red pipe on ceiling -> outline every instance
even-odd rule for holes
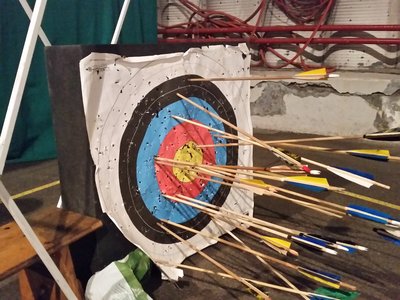
[[[310,42],[308,38],[248,38],[184,38],[180,38],[158,39],[159,42],[168,43],[235,43],[243,43],[266,44],[302,44],[306,43],[315,44],[379,44],[400,45],[400,38],[316,38],[312,38]]]
[[[320,25],[319,27],[314,25],[301,25],[279,26],[267,26],[257,27],[251,26],[241,27],[219,28],[159,28],[158,31],[159,34],[202,34],[225,33],[241,33],[264,32],[279,32],[302,31],[313,31],[317,29],[319,31],[400,31],[400,25],[396,24],[390,25],[347,25],[343,24],[343,25],[338,24],[336,25]]]

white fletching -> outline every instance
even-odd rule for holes
[[[367,188],[369,188],[375,183],[369,179],[366,178],[340,169],[328,166],[326,169],[331,172],[337,175],[355,183]]]

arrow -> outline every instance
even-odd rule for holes
[[[216,235],[206,232],[197,230],[184,225],[173,222],[168,220],[162,219],[162,222],[173,226],[184,230],[190,232],[197,234],[209,239],[214,240],[218,242],[245,252],[259,256],[261,256],[267,259],[271,258],[270,257],[258,251],[254,250],[249,247],[243,247],[243,245],[234,243],[221,238],[216,236]]]
[[[350,205],[346,207],[346,211],[349,215],[361,218],[375,222],[387,225],[389,226],[400,227],[400,221],[393,219],[390,215],[377,210],[376,210],[366,207],[358,205]]]
[[[183,195],[173,196],[165,195],[166,198],[191,206],[211,216],[221,218],[227,223],[237,228],[258,239],[270,242],[274,245],[283,249],[296,256],[299,254],[290,248],[290,242],[285,240],[267,237],[250,230],[240,224],[242,223],[255,228],[277,235],[282,238],[289,239],[304,245],[310,246],[320,251],[335,255],[337,254],[337,252],[328,248],[328,243],[324,243],[319,240],[312,240],[311,236],[309,236],[300,232],[292,230],[288,231],[292,234],[288,234],[267,228],[253,223],[254,218],[242,220],[239,222],[237,219],[242,217],[243,215],[236,214],[233,216],[229,214],[222,214],[212,210],[210,206],[205,203]],[[271,224],[265,223],[263,225],[269,226]],[[208,210],[205,206],[209,206]],[[191,228],[189,231],[193,231]]]
[[[345,206],[340,205],[321,200],[316,198],[303,195],[304,198],[320,203],[323,203],[330,206],[340,209],[344,211],[348,214],[354,216],[384,224],[400,227],[400,222],[394,219],[389,215],[384,213],[377,210],[373,210],[367,207],[353,205]],[[278,191],[284,191],[293,194],[298,195],[302,195],[298,193],[293,192],[277,187],[272,187]],[[313,207],[310,202],[308,208],[316,210],[322,212],[319,208]],[[291,198],[285,199],[295,203],[300,200],[295,200]],[[221,184],[226,184],[225,182],[221,181],[216,181]],[[333,212],[326,211],[324,213],[330,214]],[[296,204],[307,205],[300,202]],[[277,193],[272,195],[279,197]],[[211,181],[213,179],[208,179]]]
[[[390,186],[386,185],[364,177],[355,174],[344,170],[326,165],[303,157],[302,156],[301,160],[306,162],[323,168],[329,171],[330,172],[335,174],[347,180],[368,188],[372,186],[372,185],[376,185],[386,189],[390,189]]]
[[[284,282],[291,288],[298,291],[300,290],[281,273],[275,269],[275,268],[262,258],[261,257],[256,255],[256,258],[271,271]],[[244,247],[249,248],[249,246],[244,243],[241,239],[234,234],[232,232],[228,231],[222,227],[226,233],[227,233],[234,239],[243,245]],[[288,248],[290,248],[290,242],[289,245],[286,243],[282,244],[282,240],[280,239],[275,238],[270,238],[269,241],[276,243],[279,245],[283,245]],[[309,298],[304,296],[305,295],[300,295],[306,300],[310,299]]]
[[[287,240],[279,238],[267,236],[262,236],[262,239],[267,241],[272,244],[277,246],[280,247],[290,248],[291,246],[291,242]]]
[[[315,151],[329,152],[339,154],[347,154],[358,157],[376,160],[383,161],[389,161],[400,162],[400,157],[396,156],[391,156],[389,150],[381,149],[362,149],[340,150],[331,148],[315,146],[303,145],[291,143],[287,142],[288,140],[284,142],[278,142],[277,144],[281,145],[281,146],[299,148]],[[275,141],[273,141],[269,144],[274,144]],[[247,143],[242,142],[243,145]],[[232,143],[232,147],[233,145],[235,143]]]
[[[391,218],[390,216],[379,211],[371,209],[367,207],[357,206],[344,206],[332,203],[304,195],[302,195],[308,199],[331,206],[346,211],[347,214],[358,217],[377,222],[394,226],[400,226],[400,222]],[[325,211],[320,208],[316,207],[315,204],[308,203],[298,200],[291,198],[285,197],[279,194],[274,193],[266,190],[264,194],[273,196],[293,202],[307,207],[314,210],[327,214],[331,215],[333,214],[325,209]],[[231,180],[236,180],[233,178],[220,175],[220,178]],[[274,189],[283,191],[283,189],[277,187],[273,187]],[[223,184],[227,184],[226,182],[222,181],[214,181]],[[219,174],[215,172],[208,175],[214,175]],[[341,216],[333,213],[335,215],[339,218]],[[213,181],[213,179],[207,179],[205,180]],[[182,163],[181,161],[176,163]],[[163,160],[168,160],[167,158]],[[184,164],[189,164],[188,162]],[[286,191],[292,193],[294,192]],[[170,161],[174,162],[173,160]]]
[[[310,246],[328,254],[337,255],[337,251],[334,250],[329,248],[329,243],[320,239],[315,238],[311,236],[305,235],[299,235],[297,236],[291,236],[291,239],[299,244]]]
[[[195,177],[206,181],[215,182],[219,184],[248,190],[254,193],[271,196],[297,204],[330,216],[333,216],[338,218],[342,218],[342,212],[336,210],[332,208],[326,208],[318,204],[311,203],[296,199],[280,194],[276,193],[277,187],[268,185],[268,189],[263,187],[258,183],[252,183],[242,178],[237,178],[232,176],[226,176],[221,174],[216,171],[212,170],[213,166],[203,165],[197,165],[192,163],[186,162],[177,161],[170,159],[158,157],[154,160],[159,164],[163,164],[171,166],[188,166],[192,167],[195,172],[199,172],[210,176],[217,177],[225,181],[217,180],[210,178],[204,178],[198,175]],[[329,202],[324,202],[330,206],[334,206],[333,204],[329,204]],[[338,207],[342,209],[341,205]]]
[[[363,137],[357,136],[350,136],[346,137],[340,136],[324,136],[322,137],[301,138],[295,139],[289,139],[271,140],[267,140],[264,142],[271,144],[279,144],[283,145],[302,142],[309,142],[322,141],[343,140],[356,139],[360,139]],[[230,139],[239,139],[234,137],[233,137],[228,134],[229,135],[215,135],[215,137],[225,138]],[[301,147],[306,145],[299,145]],[[293,145],[297,146],[297,143]],[[245,142],[242,144],[246,144]]]
[[[395,140],[399,140],[400,138],[400,127],[396,127],[398,128],[392,128],[387,130],[377,131],[379,132],[369,133],[364,135],[364,138],[373,139]]]
[[[299,176],[282,177],[275,175],[269,175],[265,173],[263,174],[256,172],[241,172],[239,171],[234,173],[245,175],[278,181],[286,183],[303,188],[309,190],[318,192],[328,190],[337,190],[337,189],[341,190],[343,188],[331,187],[329,184],[327,179],[319,177]],[[244,179],[241,181],[250,182],[257,182],[261,186],[267,187],[270,186],[263,181],[259,180],[252,180]]]
[[[223,220],[223,221],[242,230],[243,228],[248,229],[241,225],[232,224],[234,222],[247,223],[243,220],[253,220],[258,223],[266,224],[276,229],[295,234],[300,235],[303,233],[286,228],[279,225],[245,215],[205,202],[182,195],[171,196],[165,195],[165,197],[185,204],[194,207],[211,216],[214,218],[220,216]],[[277,263],[285,267],[299,271],[305,272],[312,269],[303,268],[275,258],[253,250],[250,250],[252,254],[260,256],[272,262]],[[325,272],[320,272],[313,270],[312,276],[305,276],[307,277],[321,283],[327,280]],[[353,290],[357,289],[353,286],[336,280],[334,284]],[[286,234],[279,234],[279,236],[292,238],[293,237]],[[323,274],[322,278],[318,278],[318,274]],[[228,221],[227,218],[231,218],[235,221]],[[324,284],[333,287],[329,282]],[[256,225],[251,223],[247,225],[253,226]],[[187,229],[193,232],[194,232],[194,229]],[[226,210],[227,214],[221,212]],[[179,224],[179,227],[183,228],[181,224]],[[318,248],[322,248],[319,244]],[[330,275],[333,276],[339,277],[336,275]],[[217,209],[211,209],[215,207]],[[217,240],[215,236],[214,240]],[[310,245],[313,242],[309,242]]]
[[[327,179],[325,178],[318,177],[298,176],[290,176],[292,177],[288,177],[282,178],[282,181],[286,182],[292,185],[293,185],[313,191],[318,192],[327,190],[331,189]]]
[[[173,196],[167,195],[163,196],[173,201],[179,202],[197,209],[206,214],[214,218],[231,218],[233,217],[210,208],[205,207],[201,204],[193,203],[188,199],[196,200],[185,196],[179,195],[180,197]],[[294,256],[298,256],[297,251],[282,246],[278,249],[276,246],[265,243],[268,246],[279,253],[285,255],[288,253],[292,254]],[[251,236],[261,240],[261,235],[245,227],[235,224],[229,224],[243,231]],[[255,227],[264,229],[268,232],[275,234],[286,236],[286,235],[272,229],[267,229],[258,225],[254,225]],[[185,228],[185,226],[180,224],[175,224],[177,225],[171,224],[173,225],[187,230],[195,233],[199,233],[193,229],[189,228]],[[242,223],[252,224],[246,220],[242,220]],[[216,240],[219,238],[217,237],[206,236],[209,238],[212,238]],[[223,240],[221,242],[230,245],[227,241]],[[200,235],[207,235],[207,233],[203,233],[199,232]],[[233,245],[229,246],[236,247],[238,246]],[[224,222],[229,223],[225,219]],[[184,197],[186,199],[180,199]]]
[[[181,195],[177,195],[178,197],[190,202],[212,209],[218,212],[223,212],[225,216],[227,215],[233,217],[237,219],[242,219],[249,222],[248,225],[257,228],[261,229],[265,231],[286,239],[290,239],[290,236],[295,235],[300,235],[313,236],[311,237],[322,239],[329,243],[334,244],[341,245],[348,248],[354,248],[361,251],[365,251],[369,250],[364,246],[358,245],[353,242],[349,241],[336,240],[329,238],[319,236],[315,235],[312,235],[285,227],[253,217],[240,213],[206,202],[201,201],[196,199]],[[271,243],[274,238],[279,243],[285,244],[289,248],[291,243],[287,240],[269,237],[262,237],[263,239],[267,238]],[[270,228],[267,230],[263,229],[254,225],[259,224]],[[400,231],[397,232],[400,238]],[[343,251],[345,249],[337,247]],[[387,229],[388,231],[391,229]]]
[[[358,170],[352,169],[353,168],[344,167],[340,167],[336,166],[334,167],[350,173],[366,178],[372,180],[374,180],[374,176],[373,174]]]
[[[340,194],[365,201],[387,207],[397,210],[400,210],[400,206],[392,203],[387,202],[377,199],[367,196],[344,190],[342,191],[334,191]]]
[[[314,235],[306,234],[304,235],[309,236],[315,239],[319,239],[326,242],[330,246],[337,249],[347,251],[345,252],[353,253],[357,251],[357,250],[364,251],[368,251],[368,248],[365,247],[357,244],[351,241],[347,241],[337,240],[325,237],[322,237],[318,235]]]
[[[313,269],[301,267],[299,267],[299,273],[300,273],[306,277],[311,279],[324,285],[335,289],[340,289],[341,285],[341,277],[337,275],[325,272],[318,271]],[[356,289],[351,289],[354,290]]]
[[[315,177],[301,176],[292,176],[288,177],[275,174],[270,175],[266,172],[261,173],[259,172],[249,172],[245,170],[240,170],[225,166],[217,165],[196,164],[187,162],[182,162],[174,160],[156,157],[155,161],[164,161],[177,164],[178,165],[188,166],[196,168],[196,167],[214,170],[222,172],[226,175],[230,173],[256,177],[289,183],[293,185],[299,186],[306,189],[315,191],[332,190],[344,190],[341,188],[335,187],[331,187],[328,182],[326,178]],[[262,190],[253,190],[257,194],[261,194],[265,193],[265,189],[272,187],[261,180],[249,179],[240,179],[240,182],[248,183],[256,187],[262,188]],[[218,175],[217,173],[213,173],[213,175]]]
[[[268,283],[257,280],[241,277],[245,280],[260,286],[292,293],[300,295],[321,297],[321,299],[332,300],[339,300],[332,297],[314,293],[310,292],[301,291]],[[184,264],[173,264],[166,262],[159,261],[156,263],[171,267],[175,267],[195,271],[220,276],[224,278],[230,278],[235,279],[231,275],[203,268],[201,268]]]
[[[359,149],[357,150],[346,150],[346,154],[347,153],[354,156],[371,159],[376,160],[384,161],[388,161],[391,158],[389,150],[371,149]]]
[[[235,81],[256,80],[264,80],[262,81],[271,80],[288,80],[292,79],[303,80],[325,80],[329,78],[336,78],[340,75],[332,73],[328,74],[326,68],[321,68],[308,71],[300,72],[291,76],[253,76],[231,77],[221,77],[199,78],[192,78],[188,81],[198,82],[205,81]]]
[[[396,229],[391,229],[388,228],[384,230],[386,231],[390,234],[399,239],[400,239],[400,230]]]
[[[269,222],[244,214],[219,206],[206,202],[202,201],[186,196],[178,194],[176,196],[189,202],[193,202],[194,203],[211,209],[215,212],[220,212],[226,215],[234,216],[234,217],[249,221],[255,224],[258,224],[266,226],[269,228],[274,228],[276,231],[270,231],[270,233],[283,237],[287,236],[285,234],[281,235],[278,231],[287,233],[292,234],[299,234],[301,232]]]
[[[386,240],[387,240],[399,246],[400,246],[400,237],[396,235],[391,234],[388,230],[385,229],[375,228],[374,229],[375,232]]]
[[[259,289],[249,282],[242,278],[219,262],[214,259],[199,249],[187,240],[185,240],[160,223],[156,224],[166,232],[182,243],[189,247],[193,250],[199,254],[204,258],[219,268],[223,271],[227,273],[235,279],[243,284],[259,295],[263,299],[271,299],[264,292]]]
[[[285,173],[300,174],[304,174],[304,172],[303,171],[295,170],[290,169],[287,165],[278,165],[270,167],[262,167],[252,166],[232,165],[218,165],[218,166],[226,169],[245,170],[257,171],[261,172],[265,171],[273,173],[273,172],[277,173],[281,172]],[[202,145],[197,145],[198,148],[203,148]]]
[[[196,103],[190,99],[178,93],[177,92],[177,96],[199,109],[233,129],[242,134],[256,145],[266,149],[277,155],[282,159],[292,164],[301,170],[303,170],[308,173],[312,172],[307,166],[303,165],[299,162],[289,156],[281,151],[269,145],[263,141],[257,138],[238,127],[228,121],[213,113]]]

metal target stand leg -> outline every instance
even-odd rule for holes
[[[37,0],[34,7],[33,14],[26,0],[19,0],[21,5],[30,19],[31,19],[18,68],[4,122],[0,137],[0,175],[3,174],[5,164],[11,140],[28,75],[38,35],[46,47],[51,45],[44,32],[41,28],[41,24],[46,6],[47,0]],[[76,300],[78,299],[65,279],[29,224],[4,185],[0,178],[0,198],[11,215],[35,251],[66,297],[70,300]],[[130,0],[125,0],[115,30],[111,43],[113,44],[117,43],[122,26],[129,6]]]

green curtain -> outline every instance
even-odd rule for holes
[[[8,156],[8,162],[36,161],[56,157],[56,149],[52,125],[50,104],[45,66],[44,47],[39,38],[35,51],[14,132]],[[124,0],[48,0],[42,24],[43,29],[52,45],[91,44],[109,44]],[[29,23],[29,21],[18,0],[0,0],[0,119],[2,124],[5,116]],[[120,36],[119,44],[156,43],[157,37],[157,19],[156,0],[131,0],[130,4]],[[33,10],[35,1],[27,0]]]

